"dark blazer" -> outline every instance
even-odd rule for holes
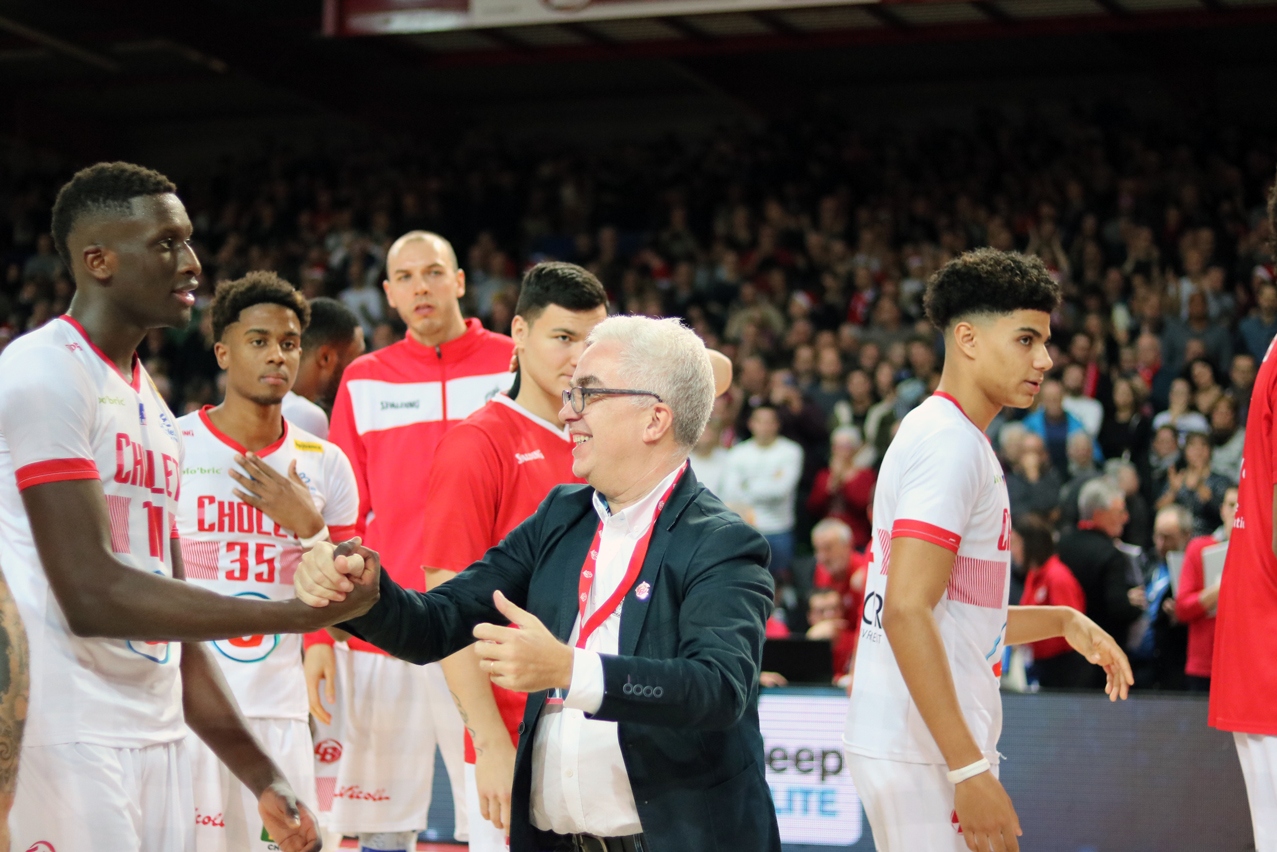
[[[1058,547],[1058,556],[1073,573],[1083,590],[1086,600],[1086,614],[1113,637],[1121,646],[1125,647],[1130,626],[1143,612],[1129,602],[1128,590],[1142,583],[1132,576],[1133,566],[1129,558],[1119,550],[1104,532],[1094,529],[1075,529],[1062,534]],[[1103,674],[1101,669],[1095,668],[1096,677],[1102,682]]]
[[[651,586],[645,601],[631,591],[622,604],[619,656],[603,655],[605,697],[595,718],[618,722],[618,737],[646,839],[653,852],[781,850],[774,808],[764,774],[764,755],[757,708],[762,646],[774,592],[766,540],[698,483],[690,469],[685,472],[657,523],[638,583]],[[598,523],[589,486],[570,485],[553,488],[536,512],[470,568],[428,594],[403,590],[382,570],[379,602],[365,615],[339,626],[400,658],[420,665],[441,659],[473,643],[472,628],[482,622],[507,623],[491,604],[494,589],[539,618],[559,638],[567,642],[576,619],[579,573]],[[533,733],[545,703],[546,692],[529,694],[519,738],[512,795],[511,852],[537,850],[530,818]]]

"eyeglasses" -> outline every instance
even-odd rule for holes
[[[578,414],[583,413],[588,397],[596,395],[625,396],[651,396],[659,402],[664,402],[658,394],[650,391],[627,389],[614,389],[610,388],[578,386],[562,392],[562,400],[564,405],[570,404],[573,411]]]

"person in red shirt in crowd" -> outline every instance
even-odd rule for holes
[[[805,637],[810,640],[827,640],[831,643],[832,657],[832,680],[836,683],[843,683],[842,679],[850,673],[858,632],[858,613],[854,622],[851,614],[844,610],[841,596],[837,589],[815,589],[809,597],[807,617],[809,626]]]
[[[1259,368],[1250,399],[1238,493],[1238,503],[1220,588],[1217,608],[1208,721],[1212,727],[1233,732],[1248,793],[1256,848],[1262,852],[1277,850],[1277,631],[1277,558],[1274,535],[1276,525],[1274,487],[1277,480],[1277,362],[1271,344]],[[1277,183],[1269,196],[1269,225],[1277,234]]]
[[[813,603],[809,600],[809,620],[812,625],[807,634],[808,639],[828,639],[834,643],[835,680],[848,673],[854,654],[864,602],[864,592],[867,573],[867,564],[862,554],[855,551],[853,533],[847,524],[837,518],[826,518],[815,525],[811,537],[816,563],[812,587],[818,591],[832,591],[837,593],[840,609],[838,618],[822,618],[815,622],[810,619]]]
[[[446,432],[509,386],[513,340],[484,329],[477,319],[464,320],[458,300],[465,294],[465,277],[450,243],[436,234],[414,230],[396,240],[386,255],[386,298],[409,329],[403,340],[354,360],[345,371],[334,402],[329,438],[349,456],[358,482],[360,503],[358,529],[365,545],[379,550],[396,582],[422,592],[427,585],[422,560],[427,530],[436,530],[425,513],[426,491],[437,449]],[[351,637],[338,691],[343,746],[329,828],[332,833],[359,834],[361,847],[388,851],[414,849],[417,834],[426,827],[433,778],[435,745],[440,746],[452,785],[458,838],[468,835],[463,778],[463,727],[439,665],[418,667],[391,657],[367,643]],[[313,714],[321,720],[329,716],[318,700],[318,684],[325,679],[330,696],[337,676],[332,636],[323,633],[307,636],[306,669]]]
[[[871,531],[868,515],[872,502],[876,476],[872,466],[866,464],[862,452],[864,444],[860,430],[853,426],[842,426],[833,431],[830,438],[830,465],[818,472],[806,504],[809,515],[813,518],[836,518],[845,522],[851,529],[856,543],[868,543]]]
[[[1175,615],[1179,622],[1188,625],[1188,646],[1185,672],[1189,690],[1195,692],[1209,692],[1215,636],[1216,620],[1215,616],[1221,583],[1215,581],[1209,588],[1205,587],[1203,550],[1230,540],[1237,508],[1238,488],[1230,487],[1225,491],[1220,511],[1222,524],[1212,535],[1196,537],[1186,547],[1175,603]]]
[[[427,587],[434,588],[474,563],[535,511],[553,486],[578,481],[572,474],[572,443],[558,414],[588,333],[607,316],[607,294],[595,275],[574,264],[551,262],[536,265],[524,276],[512,326],[519,379],[515,396],[500,394],[442,438],[430,475],[425,504],[426,525],[448,534],[427,536],[421,562],[428,567]],[[518,728],[523,718],[526,695],[493,686],[470,648],[442,662],[448,684],[466,726],[465,752],[468,811],[489,821],[470,820],[471,852],[505,852]]]
[[[1020,606],[1068,606],[1085,615],[1085,594],[1073,573],[1056,555],[1052,529],[1048,524],[1032,516],[1027,516],[1016,521],[1013,526],[1010,547],[1013,560],[1027,569],[1024,592],[1019,602]],[[1082,689],[1091,686],[1090,663],[1073,649],[1064,638],[1057,637],[1028,644],[1032,654],[1032,671],[1041,687],[1047,689]]]

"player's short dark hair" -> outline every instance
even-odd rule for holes
[[[930,278],[924,297],[924,307],[928,318],[940,331],[945,331],[955,321],[974,314],[1008,314],[1020,310],[1054,311],[1060,302],[1060,287],[1050,276],[1044,264],[1038,258],[990,248],[981,248],[963,254],[947,263]]]
[[[514,314],[531,323],[549,306],[555,305],[574,312],[591,310],[607,304],[607,295],[603,286],[595,275],[578,265],[564,262],[552,261],[537,264],[526,273],[522,281]]]
[[[164,175],[146,167],[124,162],[102,162],[78,171],[59,191],[52,210],[51,233],[55,248],[67,268],[72,269],[67,241],[71,231],[81,216],[93,212],[115,212],[129,214],[132,199],[139,197],[176,193],[176,185]]]
[[[277,304],[293,311],[297,317],[304,333],[310,322],[310,307],[303,296],[289,283],[272,271],[251,271],[242,278],[220,284],[209,306],[212,318],[214,340],[221,340],[226,327],[238,321],[242,311],[259,304]]]
[[[348,307],[338,300],[327,297],[319,297],[309,301],[310,313],[310,320],[304,331],[302,338],[303,349],[312,351],[325,344],[340,346],[347,344],[352,340],[360,323],[358,316]]]

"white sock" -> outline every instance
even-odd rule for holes
[[[363,833],[359,834],[359,852],[415,852],[418,831],[409,831],[405,832]]]

